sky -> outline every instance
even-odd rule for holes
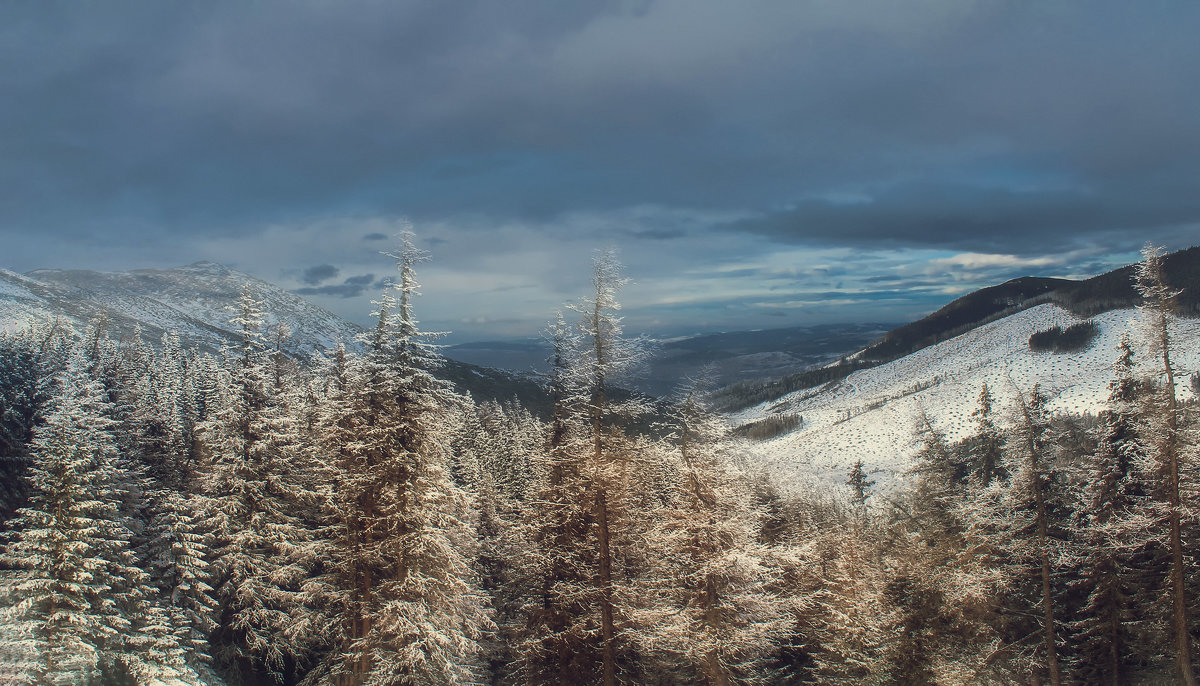
[[[0,2],[0,267],[22,272],[39,268],[158,269],[211,259],[281,285],[361,323],[394,267],[385,252],[398,231],[410,225],[432,257],[418,272],[424,288],[416,313],[426,328],[454,332],[451,341],[535,337],[556,309],[586,293],[594,250],[616,247],[631,281],[622,294],[628,330],[662,335],[841,322],[899,322],[919,317],[965,292],[1022,275],[1083,277],[1132,261],[1146,240],[1174,249],[1200,243],[1200,4],[1188,1],[786,0],[555,0],[88,2]]]

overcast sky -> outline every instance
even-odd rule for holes
[[[1021,275],[1086,276],[1129,261],[1147,239],[1180,249],[1200,240],[1200,2],[929,0],[395,1],[0,2],[0,266],[21,272],[44,267],[128,269],[216,260],[294,290],[361,322],[392,264],[378,253],[407,218],[434,259],[419,272],[425,287],[417,312],[426,327],[453,330],[458,340],[534,336],[558,305],[585,293],[592,250],[619,247],[633,283],[623,295],[630,328],[664,334],[846,321],[898,321],[924,314],[964,291]]]

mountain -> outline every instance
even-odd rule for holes
[[[823,488],[844,487],[850,469],[860,459],[884,492],[903,482],[917,451],[915,430],[922,411],[950,441],[966,437],[974,430],[971,417],[985,381],[995,398],[1002,422],[1015,420],[1009,414],[1017,392],[1028,392],[1036,382],[1048,396],[1051,412],[1096,413],[1104,409],[1119,341],[1126,335],[1134,342],[1136,358],[1147,372],[1154,368],[1140,341],[1136,292],[1132,285],[1133,267],[1125,267],[1085,281],[1025,278],[969,294],[918,322],[898,328],[845,363],[792,376],[790,389],[779,380],[769,389],[774,395],[728,413],[740,433],[759,437],[758,452],[778,470],[792,473],[802,481],[817,481]],[[1200,372],[1200,319],[1184,315],[1172,323],[1173,361],[1177,368],[1182,399],[1196,396],[1190,376]],[[1183,291],[1179,300],[1181,313],[1194,316],[1200,287],[1200,249],[1193,248],[1167,257],[1167,283]],[[1057,352],[1030,343],[1032,335],[1082,324],[1084,342],[1077,348]],[[796,378],[812,383],[800,387]],[[820,371],[826,378],[813,382]]]
[[[1010,315],[891,362],[855,372],[820,389],[796,392],[730,415],[733,424],[748,427],[773,417],[800,416],[799,427],[758,444],[759,452],[778,468],[827,484],[844,485],[850,469],[860,458],[881,489],[888,490],[904,478],[918,447],[914,438],[919,414],[926,411],[936,428],[952,441],[966,437],[974,430],[971,417],[985,381],[996,400],[1002,423],[1012,423],[1011,410],[1017,391],[1028,392],[1036,382],[1047,395],[1051,412],[1096,413],[1103,409],[1120,338],[1128,334],[1135,343],[1135,353],[1148,370],[1153,363],[1138,344],[1138,310],[1130,309],[1111,310],[1093,318],[1098,334],[1085,349],[1069,353],[1036,352],[1029,346],[1030,335],[1056,326],[1065,327],[1085,320],[1056,305],[1043,304]],[[1188,376],[1200,371],[1200,319],[1183,318],[1174,322],[1172,355],[1179,372],[1181,398],[1194,396]]]
[[[834,365],[800,370],[771,381],[733,384],[714,395],[715,406],[726,411],[737,411],[754,405],[779,399],[793,392],[814,388],[846,377],[855,372],[893,361],[997,320],[1046,303],[1053,303],[1080,318],[1138,306],[1140,299],[1133,287],[1134,265],[1129,265],[1086,280],[1024,277],[966,294],[920,320],[894,329],[870,345]],[[1192,247],[1166,256],[1164,260],[1165,280],[1168,285],[1181,291],[1177,311],[1186,316],[1200,315],[1200,247]]]
[[[723,386],[739,382],[774,378],[794,370],[826,365],[859,350],[888,330],[892,324],[834,324],[705,334],[660,341],[648,341],[649,357],[624,383],[642,392],[661,397],[670,394],[682,379],[707,371],[716,385]],[[449,346],[442,351],[448,357],[480,366],[511,370],[519,373],[546,372],[550,350],[544,342],[488,342],[484,341]]]
[[[172,269],[107,272],[80,270],[38,270],[24,275],[0,269],[0,331],[15,329],[35,320],[61,319],[80,332],[98,321],[113,339],[129,338],[138,330],[144,339],[155,344],[167,330],[178,333],[184,346],[213,351],[237,340],[230,311],[244,288],[264,304],[267,325],[286,324],[292,336],[285,346],[290,354],[309,358],[342,342],[353,348],[361,328],[271,283],[208,261]],[[549,402],[536,382],[509,373],[448,360],[439,374],[476,398],[506,400],[515,396],[534,411],[543,411]]]
[[[165,331],[176,330],[185,346],[214,350],[235,339],[230,311],[245,286],[253,297],[265,303],[268,324],[285,323],[292,333],[288,352],[306,357],[336,345],[338,341],[352,342],[361,328],[283,289],[249,275],[207,261],[173,269],[102,272],[82,270],[39,270],[23,275],[0,269],[0,328],[14,328],[33,318],[61,317],[80,331],[100,321],[114,339],[131,336],[139,327],[143,338],[156,343]]]

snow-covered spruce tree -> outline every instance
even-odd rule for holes
[[[973,478],[979,486],[985,488],[996,478],[1005,476],[1002,469],[1004,444],[1002,435],[995,423],[993,410],[994,398],[985,380],[982,386],[978,401],[978,407],[971,413],[977,428],[971,444],[971,456],[973,464]]]
[[[920,445],[912,471],[915,483],[907,518],[930,547],[938,553],[943,562],[947,562],[962,549],[965,524],[961,512],[961,504],[966,493],[965,470],[941,431],[937,429],[926,411],[922,408],[917,417],[916,436]]]
[[[523,511],[531,495],[528,491],[531,481],[530,467],[543,447],[544,427],[522,407],[514,402],[504,404],[488,401],[478,406],[464,406],[457,421],[451,446],[454,453],[453,463],[475,497],[477,513],[475,524],[478,541],[478,567],[482,588],[489,597],[498,630],[487,637],[485,651],[494,683],[508,675],[517,653],[514,638],[526,592],[516,580],[522,556],[527,547],[521,522]]]
[[[887,581],[881,561],[882,542],[873,521],[856,522],[843,515],[840,526],[820,529],[817,533],[816,554],[820,586],[815,593],[819,603],[819,611],[809,615],[813,666],[809,669],[817,684],[846,685],[885,683],[888,665],[883,652],[894,635],[888,625],[889,609],[886,603],[885,592]],[[812,683],[806,679],[798,683]]]
[[[125,406],[119,433],[126,454],[147,477],[140,483],[139,524],[134,540],[136,551],[150,577],[150,587],[158,591],[154,599],[161,607],[153,609],[160,614],[148,618],[152,627],[168,627],[178,643],[185,647],[189,662],[198,669],[206,669],[211,661],[207,637],[215,627],[211,571],[208,562],[211,538],[200,515],[199,485],[191,451],[192,429],[186,418],[188,399],[185,391],[184,362],[177,335],[165,333],[159,350],[136,345],[123,360],[119,395]]]
[[[0,638],[0,656],[37,655],[24,665],[35,672],[13,676],[13,683],[87,683],[104,673],[141,675],[169,672],[177,646],[147,640],[140,621],[149,609],[139,589],[147,576],[137,567],[129,543],[131,534],[117,507],[130,475],[122,469],[112,431],[116,423],[108,416],[111,407],[100,384],[89,375],[89,363],[82,351],[74,352],[58,381],[58,390],[43,425],[36,430],[32,446],[33,462],[29,470],[30,494],[28,505],[18,511],[17,534],[2,556],[4,566],[16,571],[6,572],[7,605],[0,621],[7,629]]]
[[[971,546],[963,507],[970,502],[968,472],[964,445],[951,445],[924,410],[920,411],[915,428],[918,447],[912,487],[889,498],[881,544],[883,578],[878,623],[890,637],[879,649],[879,657],[874,667],[876,677],[884,683],[969,683],[1001,678],[985,662],[999,640],[990,625],[990,602],[996,583],[996,573]]]
[[[978,554],[987,556],[1002,573],[1004,584],[996,596],[1003,599],[1000,615],[1006,619],[1000,629],[1012,667],[1019,672],[1045,675],[1053,686],[1063,683],[1064,612],[1061,597],[1064,590],[1061,568],[1074,565],[1067,542],[1068,534],[1063,528],[1071,516],[1064,492],[1064,479],[1056,462],[1045,398],[1036,384],[1030,393],[1017,393],[1013,434],[1007,443],[1006,470],[1012,475],[1007,482],[996,481],[974,496],[972,505],[962,510],[971,518],[971,535]]]
[[[485,402],[477,408],[477,414],[485,434],[484,444],[479,447],[479,466],[482,471],[491,475],[500,496],[513,501],[521,500],[526,495],[530,480],[531,463],[533,456],[544,448],[545,426],[525,408],[513,399],[502,404],[495,401]]]
[[[231,321],[239,327],[241,339],[238,351],[227,355],[204,421],[196,428],[205,458],[203,519],[213,534],[213,563],[215,596],[218,603],[218,630],[213,637],[213,656],[220,671],[234,682],[258,683],[266,679],[284,680],[301,668],[311,635],[299,588],[308,573],[299,554],[310,533],[299,518],[298,498],[303,492],[296,466],[302,455],[295,425],[290,415],[289,398],[275,386],[260,331],[263,315],[260,304],[246,288],[243,292]]]
[[[847,478],[847,484],[851,491],[851,505],[860,510],[865,510],[866,502],[870,496],[870,490],[874,485],[874,481],[870,479],[868,474],[865,470],[862,460],[859,458],[853,466]]]
[[[159,350],[146,350],[130,357],[128,371],[122,375],[127,385],[121,394],[128,398],[125,420],[122,427],[127,453],[142,464],[152,484],[159,489],[178,491],[187,488],[194,475],[194,467],[191,463],[189,449],[192,428],[187,418],[189,400],[185,393],[184,363],[177,334],[164,334]]]
[[[73,332],[58,319],[51,322],[36,322],[24,329],[14,332],[0,331],[0,533],[5,529],[7,521],[23,503],[27,482],[25,472],[29,464],[28,444],[54,391],[54,380],[64,364]]]
[[[479,642],[492,623],[472,562],[475,545],[469,494],[451,479],[443,427],[451,408],[462,403],[432,372],[441,362],[412,317],[412,298],[419,292],[413,267],[425,257],[414,245],[412,232],[404,231],[396,258],[400,274],[394,286],[399,301],[388,292],[380,301],[376,328],[365,338],[365,358],[348,358],[337,401],[330,404],[324,418],[326,468],[331,475],[332,535],[321,551],[329,571],[319,582],[321,603],[331,617],[333,651],[314,682],[349,685],[368,684],[407,686],[480,683],[484,680]]]
[[[184,492],[164,492],[157,497],[152,518],[146,532],[145,564],[158,593],[156,601],[164,613],[163,619],[186,654],[188,664],[201,671],[208,669],[212,661],[208,637],[217,626],[214,619],[217,604],[212,584],[214,580],[209,560],[212,556],[211,538],[198,511],[198,502],[191,494]]]
[[[639,485],[653,464],[633,464],[641,448],[626,428],[646,407],[636,399],[617,401],[610,397],[612,379],[627,370],[641,355],[640,343],[622,338],[617,293],[624,282],[614,255],[607,251],[596,256],[592,294],[571,308],[580,314],[579,325],[572,329],[560,315],[550,329],[553,357],[549,388],[554,404],[546,449],[533,466],[535,486],[523,519],[524,540],[529,546],[519,565],[518,582],[527,590],[515,669],[521,683],[615,684],[619,671],[631,679],[637,666],[630,620],[636,606],[633,581],[643,560],[645,521],[638,521],[638,492],[652,498],[653,494]]]
[[[1144,511],[1147,496],[1137,470],[1144,457],[1144,448],[1138,435],[1137,383],[1133,373],[1133,349],[1127,336],[1120,341],[1109,396],[1097,449],[1087,460],[1077,513],[1082,562],[1074,589],[1087,598],[1074,625],[1078,636],[1075,676],[1083,683],[1119,685],[1128,681],[1124,672],[1138,637],[1137,624],[1146,599],[1140,597],[1146,590],[1140,577],[1145,571],[1144,517],[1137,516]]]
[[[585,398],[582,406],[588,442],[583,472],[589,491],[596,558],[595,603],[598,611],[601,642],[601,683],[605,686],[616,686],[619,660],[627,665],[632,644],[626,630],[630,609],[638,604],[628,593],[632,561],[636,560],[639,534],[635,513],[631,511],[637,489],[634,479],[646,473],[642,465],[633,465],[634,444],[626,430],[633,419],[647,411],[635,397],[620,402],[610,397],[611,381],[627,371],[640,360],[644,353],[639,341],[624,338],[617,293],[628,282],[621,274],[615,251],[610,250],[597,253],[593,266],[592,293],[573,308],[581,315],[579,326],[582,339],[577,371]]]
[[[518,535],[524,544],[514,572],[514,585],[525,592],[519,615],[504,631],[516,646],[512,682],[532,686],[594,682],[601,668],[601,649],[595,606],[596,551],[590,540],[594,520],[586,463],[589,447],[582,408],[586,398],[577,372],[578,335],[559,314],[546,333],[553,350],[548,385],[553,405],[544,450],[534,456],[532,470],[533,488],[522,512]]]
[[[1171,359],[1170,320],[1175,310],[1175,302],[1179,292],[1166,284],[1161,249],[1147,243],[1142,252],[1143,260],[1137,265],[1135,285],[1143,300],[1140,311],[1144,336],[1149,355],[1155,360],[1157,378],[1145,404],[1143,433],[1149,461],[1156,480],[1153,491],[1157,506],[1155,516],[1167,526],[1170,561],[1169,580],[1171,614],[1171,629],[1177,678],[1187,686],[1195,686],[1188,612],[1189,605],[1182,534],[1183,497],[1183,475],[1191,471],[1190,451],[1185,448],[1181,433],[1181,408],[1176,395],[1176,370]]]
[[[792,628],[789,602],[772,592],[779,580],[767,562],[764,546],[756,541],[761,517],[752,507],[751,481],[731,464],[733,446],[726,437],[727,427],[704,406],[699,385],[693,381],[682,389],[681,397],[670,417],[672,448],[662,458],[670,463],[673,481],[665,504],[651,515],[649,567],[653,571],[642,583],[647,589],[647,603],[635,613],[639,625],[636,636],[644,654],[652,657],[677,682],[724,686],[736,683],[770,683],[767,664]]]

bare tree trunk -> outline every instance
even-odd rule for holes
[[[1165,317],[1162,329],[1162,356],[1166,379],[1166,434],[1163,438],[1163,450],[1168,472],[1168,496],[1171,556],[1171,578],[1173,609],[1173,629],[1176,652],[1176,665],[1181,682],[1187,686],[1195,686],[1195,679],[1192,671],[1190,637],[1188,625],[1186,595],[1181,536],[1180,497],[1180,477],[1178,447],[1178,423],[1174,376],[1168,353]]]
[[[607,493],[606,457],[604,453],[603,436],[603,422],[606,404],[605,381],[605,368],[607,352],[601,326],[601,298],[598,292],[593,312],[594,345],[596,358],[593,372],[592,415],[594,450],[594,471],[600,477],[596,484],[596,511],[598,531],[600,596],[603,649],[603,686],[616,686],[614,611],[612,597],[612,563],[610,546],[611,542]]]
[[[612,579],[610,545],[610,535],[608,517],[607,499],[604,490],[597,492],[597,507],[599,550],[600,554],[599,559],[600,595],[603,647],[603,682],[605,686],[615,686],[615,679],[614,612],[612,598]]]
[[[1181,515],[1178,408],[1175,387],[1175,377],[1170,358],[1169,316],[1173,310],[1178,292],[1168,287],[1165,280],[1163,260],[1160,249],[1149,244],[1142,250],[1143,260],[1138,267],[1136,286],[1144,301],[1143,312],[1149,315],[1151,346],[1161,359],[1164,377],[1164,430],[1162,436],[1158,437],[1159,465],[1164,471],[1168,510],[1171,562],[1170,580],[1173,610],[1172,630],[1174,635],[1176,666],[1180,682],[1188,686],[1196,685],[1191,663],[1191,651],[1181,536]]]
[[[1061,686],[1061,678],[1056,645],[1056,632],[1051,581],[1047,517],[1045,497],[1042,491],[1041,474],[1038,458],[1039,451],[1034,434],[1034,420],[1029,405],[1022,394],[1018,393],[1019,400],[1025,425],[1025,434],[1031,474],[1031,494],[1035,501],[1041,574],[1043,617],[1043,633],[1050,681],[1052,686]],[[1035,385],[1034,393],[1038,393]]]
[[[1110,614],[1109,621],[1110,638],[1109,649],[1109,670],[1112,686],[1121,686],[1120,640],[1121,636],[1120,631],[1121,624],[1119,616],[1115,609],[1118,605],[1117,593],[1115,589],[1111,593],[1112,597],[1110,603],[1114,609]],[[1117,574],[1114,568],[1113,573]]]

